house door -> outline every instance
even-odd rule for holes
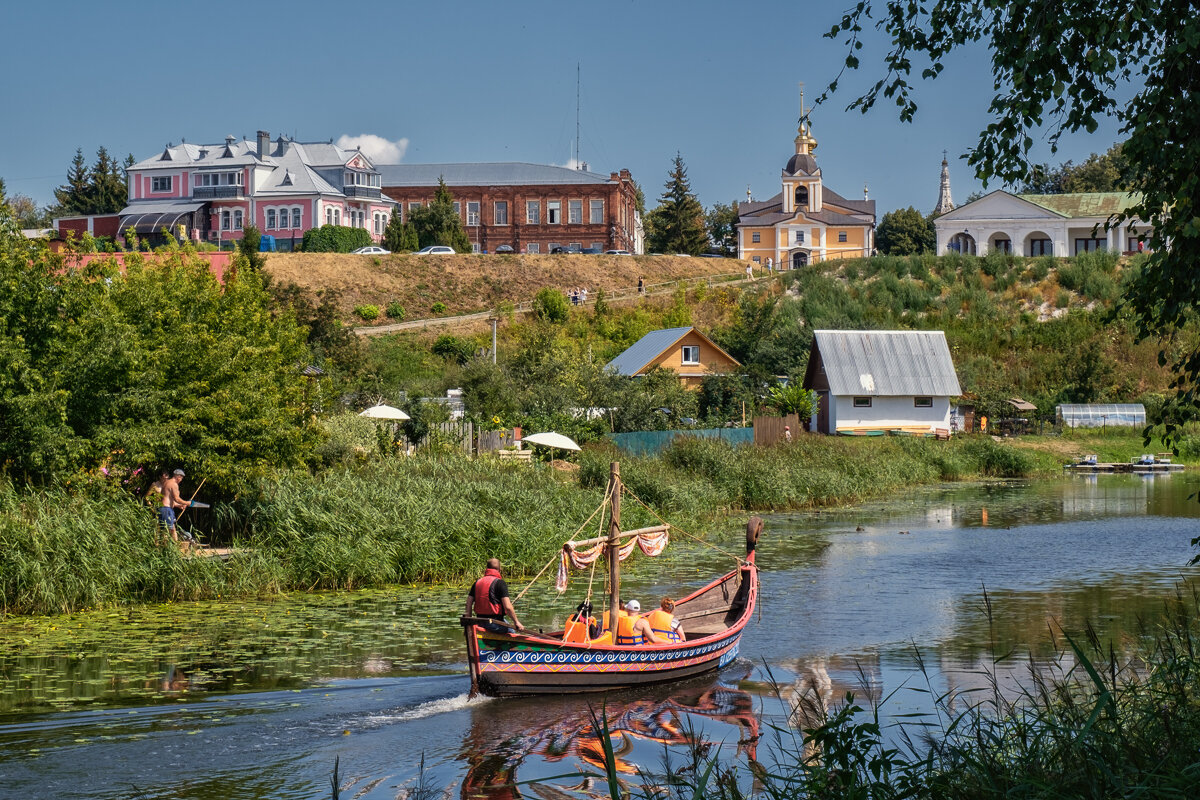
[[[808,263],[808,252],[801,250],[799,250],[792,253],[791,264],[792,269],[798,269],[807,265]]]
[[[817,391],[818,402],[817,419],[817,431],[822,433],[831,434],[829,419],[829,402],[830,396],[828,391]]]

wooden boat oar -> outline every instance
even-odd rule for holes
[[[177,516],[176,522],[178,522],[190,507],[193,500],[203,486],[207,478],[203,478],[191,497],[189,499],[188,504]]]

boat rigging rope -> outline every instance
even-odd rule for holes
[[[743,558],[684,530],[666,521],[658,513],[622,484],[622,492],[631,498],[644,508],[655,518],[675,532],[680,534],[731,558],[739,565],[743,562]]]
[[[604,518],[602,512],[611,503],[611,487],[606,487],[605,495],[600,505],[592,513],[577,529],[571,537],[573,539],[578,536],[597,514],[601,512],[601,525]],[[556,554],[534,577],[527,585],[517,596],[514,600],[520,600],[524,595],[541,576],[553,565],[560,561],[561,554]]]

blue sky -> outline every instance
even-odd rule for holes
[[[6,42],[0,56],[4,125],[0,126],[0,173],[10,194],[28,194],[41,205],[51,201],[78,146],[91,159],[102,144],[118,157],[147,158],[171,141],[215,142],[230,134],[252,137],[259,128],[309,141],[366,136],[407,163],[505,161],[568,164],[575,151],[577,62],[581,71],[580,155],[596,173],[629,168],[655,206],[676,151],[682,152],[694,190],[704,205],[745,199],[747,183],[758,200],[778,192],[780,170],[793,151],[800,80],[810,101],[837,73],[843,46],[821,37],[842,14],[842,3],[761,1],[751,4],[615,0],[597,3],[374,2],[337,5],[299,0],[271,3],[214,1],[192,7],[146,2],[20,4],[5,11]],[[955,54],[942,78],[920,86],[915,123],[898,123],[893,107],[881,107],[866,115],[842,110],[859,90],[881,75],[882,40],[868,38],[864,66],[812,119],[825,183],[849,198],[860,198],[865,181],[881,213],[910,204],[927,213],[936,202],[942,150],[949,150],[954,198],[960,203],[979,186],[961,156],[976,140],[993,90],[985,51]],[[1042,144],[1041,160],[1081,160],[1119,139],[1115,122],[1090,135],[1064,139],[1056,156]]]

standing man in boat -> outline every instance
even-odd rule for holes
[[[498,558],[489,558],[483,577],[477,580],[469,592],[466,603],[466,617],[474,616],[497,621],[483,626],[491,632],[501,633],[508,632],[509,627],[502,624],[506,615],[512,619],[513,625],[517,631],[523,631],[524,627],[518,619],[505,582],[501,576],[501,565]]]

